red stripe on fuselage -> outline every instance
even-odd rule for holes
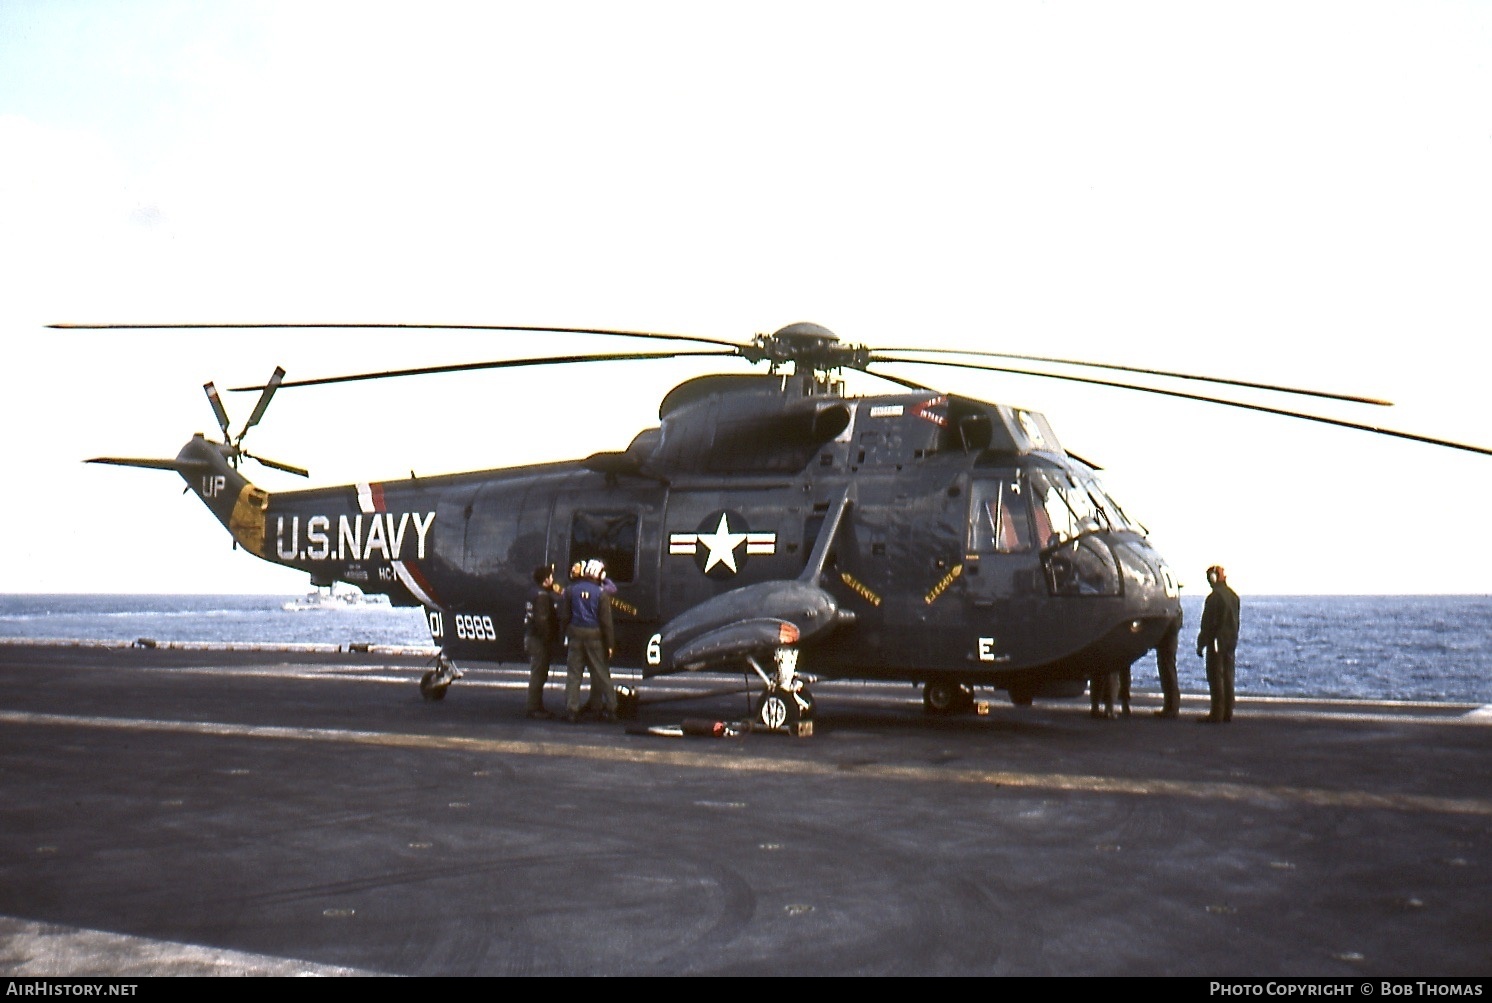
[[[436,605],[443,608],[445,604],[441,602],[421,569],[411,562],[401,562],[405,571],[411,577],[430,600]]]

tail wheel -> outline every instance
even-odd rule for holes
[[[949,714],[962,712],[972,707],[975,701],[972,687],[949,680],[934,680],[926,683],[923,690],[924,708],[928,713],[939,714]]]
[[[444,698],[451,682],[450,678],[438,669],[431,669],[422,675],[419,685],[422,697],[427,701],[438,701]]]

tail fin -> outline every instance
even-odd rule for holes
[[[113,457],[95,457],[86,462],[175,471],[230,532],[238,544],[257,556],[266,557],[264,525],[270,494],[255,486],[228,462],[220,445],[209,441],[199,432],[173,460]]]

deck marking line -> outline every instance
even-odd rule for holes
[[[928,766],[847,765],[825,760],[703,757],[696,752],[615,748],[529,740],[484,739],[402,733],[47,714],[0,710],[0,724],[85,728],[375,746],[381,747],[575,758],[604,762],[670,766],[680,768],[809,776],[840,776],[919,783],[954,783],[1011,789],[1158,796],[1268,803],[1287,802],[1317,806],[1492,816],[1492,800],[1279,786],[941,768]]]
[[[10,916],[0,916],[0,937],[7,949],[6,973],[12,980],[43,977],[78,977],[80,972],[109,977],[212,976],[374,976],[382,973],[174,941],[161,940],[61,924],[37,922]]]

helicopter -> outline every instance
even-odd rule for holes
[[[1008,353],[850,346],[819,324],[795,323],[743,343],[690,335],[589,328],[434,324],[58,324],[63,328],[425,328],[583,334],[695,343],[706,348],[524,358],[287,381],[281,367],[260,387],[257,404],[236,436],[215,384],[203,385],[223,438],[197,434],[171,459],[96,457],[86,462],[171,470],[179,474],[243,549],[263,560],[304,571],[317,587],[347,582],[400,606],[421,606],[438,661],[419,681],[425,699],[441,700],[465,663],[525,661],[523,616],[535,568],[600,560],[614,583],[615,667],[639,670],[643,680],[680,673],[754,675],[754,723],[772,729],[793,728],[815,716],[811,682],[821,678],[909,682],[921,688],[925,710],[940,715],[971,711],[979,687],[1004,691],[1013,703],[1082,695],[1090,679],[1126,668],[1154,648],[1180,613],[1179,582],[1140,524],[1102,487],[1096,465],[1066,450],[1042,412],[946,393],[887,371],[887,366],[940,366],[1058,378],[1236,406],[1492,455],[1482,447],[1186,391],[1012,367],[1010,361],[1057,363],[1379,405],[1378,399],[1118,365]],[[242,444],[279,389],[459,371],[690,357],[731,357],[766,366],[766,372],[707,374],[684,381],[663,397],[657,426],[640,430],[624,449],[536,465],[289,491],[265,491],[240,472],[243,459],[303,477],[306,469],[249,453]],[[846,368],[882,377],[900,392],[848,397],[841,375]],[[635,711],[638,696],[628,689],[621,711]]]

